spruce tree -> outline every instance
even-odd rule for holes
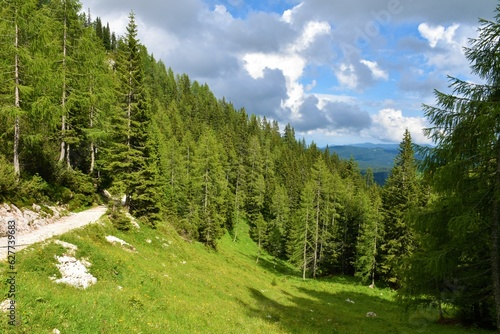
[[[271,254],[276,257],[283,257],[285,254],[285,243],[286,229],[289,228],[290,210],[289,198],[285,188],[282,185],[278,184],[275,189],[271,203],[271,213],[274,218],[270,221],[268,231],[269,235],[268,248]]]
[[[384,186],[382,193],[382,208],[384,215],[384,240],[381,246],[381,263],[379,268],[386,281],[397,287],[400,283],[399,279],[401,264],[403,259],[411,254],[415,247],[415,238],[414,231],[408,218],[411,209],[415,209],[421,200],[421,193],[417,178],[417,166],[415,161],[413,145],[409,131],[406,128],[394,166]]]
[[[381,234],[383,230],[382,221],[382,206],[379,188],[375,183],[373,176],[369,169],[365,177],[366,181],[366,192],[362,196],[360,203],[363,211],[362,224],[357,242],[356,251],[356,260],[355,264],[356,270],[356,276],[360,277],[364,282],[371,280],[370,288],[375,286],[375,277],[378,270],[378,266],[381,238]]]
[[[425,113],[432,125],[427,131],[428,136],[436,142],[436,148],[427,149],[424,164],[426,175],[431,183],[433,192],[439,197],[429,210],[416,220],[420,230],[428,235],[430,241],[424,240],[425,251],[417,256],[428,255],[432,262],[428,266],[422,261],[418,262],[415,257],[411,263],[413,267],[428,273],[431,279],[438,284],[459,282],[469,298],[456,298],[450,301],[467,317],[473,318],[476,323],[487,322],[489,318],[500,334],[500,145],[500,58],[498,54],[498,37],[500,33],[500,5],[497,5],[494,21],[480,19],[479,37],[470,40],[470,45],[465,50],[465,54],[471,65],[472,72],[484,80],[484,84],[475,84],[451,77],[450,81],[451,95],[436,91],[436,106],[424,106]],[[432,294],[437,288],[427,285],[424,290],[418,287],[423,284],[422,277],[405,282],[409,287],[405,296],[411,300],[426,294]],[[439,224],[426,225],[424,219],[430,216],[441,217]],[[452,254],[446,257],[446,263],[442,259],[443,254]],[[488,283],[483,280],[489,276]]]
[[[145,185],[152,187],[156,184],[156,160],[157,154],[151,144],[156,145],[153,138],[149,138],[151,120],[149,98],[144,81],[143,59],[144,51],[137,38],[137,26],[135,22],[135,15],[131,11],[126,35],[119,43],[116,62],[116,75],[118,104],[112,116],[112,143],[107,153],[107,163],[105,167],[113,182],[113,189],[116,193],[125,195],[125,204],[131,212],[145,217],[149,209],[153,213],[158,210],[155,203],[145,196]],[[156,191],[152,188],[146,192]]]

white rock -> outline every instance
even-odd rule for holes
[[[85,289],[97,282],[97,278],[91,275],[87,270],[87,268],[82,262],[71,256],[65,255],[59,257],[55,256],[59,263],[60,264],[56,264],[62,276],[60,279],[55,279],[55,283],[62,283],[70,285],[79,288]]]
[[[118,243],[123,246],[124,245],[129,245],[128,243],[123,240],[118,238],[110,235],[105,237],[108,242],[113,243]]]
[[[127,250],[131,251],[136,252],[136,248],[131,245],[123,240],[118,238],[110,235],[105,237],[107,241],[113,244],[117,243],[119,244]]]
[[[377,314],[374,312],[370,312],[372,311],[368,312],[367,311],[366,317],[377,317]]]
[[[8,308],[9,308],[11,304],[11,300],[9,299],[4,300],[1,304],[0,302],[0,311],[4,312],[4,313],[8,312]]]
[[[60,334],[60,331],[56,328],[54,328],[52,332],[54,334]]]

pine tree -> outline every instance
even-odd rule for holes
[[[65,162],[68,169],[71,168],[71,161],[70,157],[71,143],[76,143],[74,136],[74,132],[71,128],[70,110],[72,106],[68,102],[71,92],[70,87],[75,86],[76,76],[77,71],[74,56],[77,42],[81,37],[83,25],[78,16],[81,6],[79,2],[75,0],[52,1],[46,5],[54,19],[54,35],[59,44],[59,50],[55,50],[54,58],[58,76],[57,80],[59,83],[59,103],[60,109],[59,113],[60,119],[60,146],[59,163]]]
[[[312,169],[311,180],[314,184],[313,191],[314,189],[313,216],[313,234],[314,232],[313,241],[313,255],[312,274],[313,278],[316,278],[318,270],[318,266],[321,259],[321,250],[323,245],[326,240],[324,240],[324,226],[328,224],[330,211],[329,213],[327,209],[329,208],[331,200],[330,190],[332,185],[330,176],[325,163],[322,157],[318,157]]]
[[[246,163],[248,167],[246,185],[247,183],[246,210],[250,225],[252,234],[259,246],[259,252],[265,243],[265,220],[263,214],[266,187],[265,180],[263,173],[263,163],[261,145],[258,137],[255,135],[250,138],[248,146]]]

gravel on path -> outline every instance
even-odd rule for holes
[[[62,217],[54,223],[43,226],[37,230],[31,231],[25,234],[16,234],[15,243],[15,250],[16,254],[20,250],[25,248],[35,243],[43,241],[54,236],[60,235],[72,230],[96,221],[106,212],[107,208],[104,206],[99,206],[77,213],[71,213],[67,216]],[[2,237],[0,240],[0,261],[7,259],[8,249],[8,241],[7,237]]]

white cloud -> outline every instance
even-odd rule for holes
[[[373,78],[375,79],[388,80],[389,76],[387,72],[381,69],[377,63],[377,62],[370,61],[362,59],[360,62],[365,65],[371,70]]]
[[[418,1],[366,0],[340,2],[328,0],[270,1],[263,5],[241,0],[214,1],[202,0],[165,1],[147,0],[139,3],[135,0],[82,0],[84,10],[91,6],[93,18],[100,16],[118,34],[124,34],[130,8],[134,9],[139,27],[139,37],[152,53],[176,73],[187,73],[191,79],[206,82],[218,97],[222,96],[251,113],[273,117],[284,124],[288,122],[312,135],[322,136],[333,143],[340,138],[359,143],[358,137],[366,141],[387,141],[400,142],[405,127],[409,128],[414,138],[426,142],[420,130],[425,122],[424,117],[406,117],[397,108],[419,115],[421,102],[433,104],[432,89],[446,86],[446,73],[467,80],[471,79],[469,64],[463,54],[462,47],[467,45],[467,37],[477,37],[477,17],[491,18],[494,8],[493,0],[474,2],[467,0]],[[357,51],[348,55],[342,54],[344,44],[350,46]],[[400,10],[391,10],[390,4],[401,3]],[[275,10],[288,6],[280,16]],[[333,76],[337,76],[337,85],[332,89]],[[374,27],[378,32],[377,37],[369,34]],[[361,96],[360,92],[366,92],[370,101]],[[358,115],[366,116],[360,124]],[[391,78],[388,73],[399,73]],[[406,35],[402,38],[401,27]]]
[[[288,52],[295,53],[303,51],[308,48],[311,44],[315,40],[317,36],[330,33],[331,29],[330,25],[326,22],[311,21],[306,24],[301,35],[289,48]]]
[[[307,91],[311,91],[315,86],[316,88],[317,82],[316,80],[312,80],[310,84],[306,85],[305,90]]]
[[[439,41],[443,41],[447,43],[453,44],[456,31],[461,26],[458,24],[454,24],[446,28],[442,25],[432,26],[426,23],[423,23],[418,26],[418,31],[420,32],[421,36],[428,40],[429,44],[432,48],[436,47]]]
[[[339,68],[335,73],[339,82],[340,85],[349,89],[356,89],[358,85],[358,78],[356,74],[354,66],[352,64],[346,65],[348,64],[341,64]]]
[[[281,18],[284,22],[291,24],[294,22],[294,16],[297,11],[303,6],[303,3],[301,3],[291,9],[285,10]]]
[[[377,114],[371,116],[372,120],[372,124],[370,128],[362,131],[362,135],[378,140],[388,142],[399,142],[402,140],[405,129],[409,130],[411,134],[413,142],[420,144],[429,144],[432,142],[423,134],[423,129],[429,126],[427,120],[423,117],[405,117],[401,110],[388,108],[380,110]]]
[[[282,53],[248,53],[243,55],[242,58],[246,70],[254,79],[263,78],[265,69],[278,69],[282,72],[286,80],[286,84],[288,99],[282,102],[281,107],[290,109],[292,113],[291,115],[292,119],[300,119],[299,110],[304,100],[304,86],[299,81],[303,74],[305,66],[307,65],[307,59],[299,53],[308,48],[311,44],[319,35],[328,34],[331,28],[329,24],[325,22],[310,21],[305,25],[300,36],[294,42],[289,44]]]

